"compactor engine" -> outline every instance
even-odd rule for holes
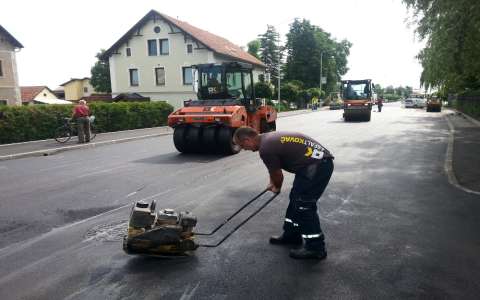
[[[155,209],[155,200],[150,204],[143,201],[137,201],[133,206],[128,226],[128,232],[124,239],[123,248],[126,253],[131,254],[164,255],[180,255],[197,249],[198,245],[195,243],[193,230],[197,222],[197,218],[188,212],[182,212],[178,213],[171,209],[164,209],[157,212]]]

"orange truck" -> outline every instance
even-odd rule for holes
[[[374,85],[371,79],[365,79],[363,80],[345,80],[341,81],[341,96],[343,103],[344,112],[343,116],[345,121],[361,120],[366,121],[370,121],[371,117],[372,106],[375,104],[376,99],[376,95],[374,92]]]
[[[235,154],[240,151],[240,147],[234,144],[232,138],[235,129],[244,126],[249,126],[261,133],[276,130],[276,124],[277,112],[272,106],[266,105],[256,98],[251,64],[239,62],[229,62],[220,64],[203,64],[192,66],[194,70],[195,87],[197,91],[198,100],[185,101],[184,106],[170,114],[168,118],[168,125],[174,129],[173,140],[175,146],[178,151],[184,153],[212,153]]]

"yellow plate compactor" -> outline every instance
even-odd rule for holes
[[[188,255],[190,251],[196,250],[199,245],[195,243],[193,229],[197,225],[197,220],[195,216],[188,212],[182,212],[178,213],[171,209],[164,209],[157,212],[155,209],[156,203],[154,199],[150,204],[143,201],[138,201],[134,203],[130,216],[128,227],[128,232],[123,241],[123,250],[128,254],[138,254],[166,256],[171,255]]]

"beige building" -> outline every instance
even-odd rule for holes
[[[176,108],[182,106],[184,100],[196,99],[196,94],[193,90],[193,82],[192,65],[206,63],[219,63],[233,61],[247,62],[254,66],[254,78],[257,82],[259,75],[265,73],[265,65],[259,60],[227,40],[223,38],[161,13],[151,10],[122,37],[104,53],[102,59],[109,59],[112,93],[112,98],[121,93],[137,93],[154,101],[159,100],[168,102]]]
[[[95,92],[93,87],[90,83],[90,78],[86,77],[82,78],[74,78],[60,85],[64,88],[65,100],[73,101],[77,101],[81,99],[90,95]]]
[[[18,77],[16,59],[16,52],[24,46],[19,42],[5,29],[0,24],[0,105],[21,105],[21,96],[18,81]]]

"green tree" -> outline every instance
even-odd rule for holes
[[[401,86],[397,87],[393,90],[395,90],[395,94],[399,96],[404,96],[406,93],[405,88]]]
[[[394,94],[395,92],[395,90],[393,86],[391,85],[390,85],[386,87],[384,92],[386,93],[384,94]]]
[[[297,99],[299,93],[302,89],[302,87],[301,82],[295,81],[292,81],[288,82],[282,83],[281,90],[282,99],[284,99],[291,103],[295,103]]]
[[[299,80],[303,82],[306,88],[319,87],[320,83],[320,65],[322,65],[322,76],[327,77],[327,84],[322,87],[328,93],[336,90],[337,83],[344,74],[348,71],[347,64],[347,58],[349,54],[351,43],[345,40],[338,42],[331,37],[330,33],[325,32],[320,28],[311,24],[308,20],[301,20],[296,19],[290,26],[286,45],[287,59],[285,69],[285,78],[288,80]]]
[[[272,99],[273,91],[272,85],[270,83],[262,81],[255,83],[255,96],[259,98],[261,98]]]
[[[426,41],[426,47],[420,51],[417,57],[422,65],[421,84],[427,88],[432,87],[437,87],[448,93],[455,93],[475,89],[480,89],[480,37],[480,1],[476,0],[403,0],[407,7],[413,10],[413,20],[417,25],[416,31],[420,38]]]
[[[378,96],[382,96],[383,98],[384,91],[380,84],[375,84],[374,88],[376,93],[377,93]]]
[[[96,56],[98,60],[95,64],[91,69],[91,76],[90,83],[94,88],[98,92],[111,93],[111,88],[110,73],[109,64],[108,60],[102,60],[101,58],[105,50],[101,49],[99,53],[98,52]]]
[[[248,49],[248,53],[259,59],[260,59],[259,52],[260,46],[260,42],[258,39],[254,39],[256,40],[253,40],[247,44]]]
[[[405,98],[411,97],[410,96],[413,92],[413,88],[409,86],[406,86],[405,91],[405,96],[404,94]]]
[[[323,98],[323,92],[324,94],[323,90],[321,95],[320,90],[319,88],[311,88],[306,91],[309,93],[310,98],[317,97],[315,98],[320,98],[322,96]]]
[[[260,52],[259,56],[261,60],[267,67],[266,71],[270,73],[271,77],[271,81],[274,82],[278,79],[279,73],[279,62],[281,59],[281,50],[278,44],[279,42],[279,35],[274,26],[267,25],[267,31],[263,34],[259,35],[259,43],[260,41],[259,52]]]

